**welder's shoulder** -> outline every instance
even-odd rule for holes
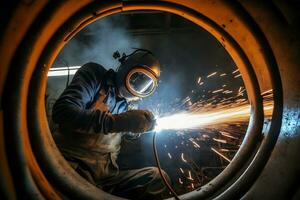
[[[98,76],[101,75],[105,74],[107,70],[101,65],[93,62],[91,62],[84,64],[79,70],[79,71],[87,73],[90,73]]]

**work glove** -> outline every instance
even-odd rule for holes
[[[154,116],[150,111],[144,110],[129,110],[129,111],[119,114],[115,114],[110,116],[110,122],[108,132],[126,132],[139,133],[143,133],[151,130],[154,129],[155,121]]]

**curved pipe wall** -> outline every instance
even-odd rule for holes
[[[296,159],[300,144],[299,127],[299,75],[299,41],[296,28],[297,16],[287,12],[291,7],[275,2],[262,3],[258,1],[244,2],[235,2],[204,0],[126,1],[59,1],[41,1],[21,2],[11,7],[10,19],[1,35],[0,53],[1,57],[0,92],[1,96],[0,131],[0,150],[2,159],[0,165],[1,192],[4,198],[9,198],[50,199],[70,198],[75,199],[118,199],[94,187],[74,172],[59,153],[51,136],[45,115],[44,98],[48,70],[59,51],[70,38],[88,24],[107,15],[125,11],[142,10],[158,10],[174,13],[194,22],[208,31],[219,40],[238,66],[243,77],[252,107],[251,121],[244,141],[239,151],[229,166],[216,178],[200,190],[189,193],[180,198],[185,199],[201,199],[212,198],[225,199],[265,197],[274,198],[297,195],[299,171],[300,167]],[[261,92],[273,88],[274,98],[274,107],[272,120],[264,124]],[[271,183],[277,190],[265,191]],[[278,174],[286,178],[279,178]]]

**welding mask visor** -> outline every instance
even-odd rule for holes
[[[132,100],[138,98],[142,98],[146,97],[150,95],[154,92],[157,87],[158,81],[159,76],[160,78],[160,65],[158,59],[154,57],[154,55],[150,52],[148,50],[138,49],[131,54],[127,56],[122,60],[121,64],[118,69],[116,75],[116,84],[119,96],[126,98],[128,100]]]
[[[151,95],[155,90],[157,86],[157,79],[156,77],[152,72],[141,66],[142,67],[137,67],[131,70],[128,74],[126,80],[126,86],[127,88],[130,92],[131,93],[138,97],[145,97]]]

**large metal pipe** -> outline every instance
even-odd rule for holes
[[[231,199],[245,197],[256,197],[260,195],[270,198],[274,198],[288,194],[292,197],[299,187],[295,179],[300,167],[296,161],[296,155],[300,145],[299,126],[299,88],[295,83],[299,83],[299,41],[294,23],[298,16],[290,14],[286,15],[285,11],[293,8],[279,3],[254,1],[248,2],[238,2],[203,0],[196,1],[192,0],[140,1],[73,1],[34,1],[30,3],[20,2],[11,8],[12,17],[2,34],[0,47],[1,65],[0,93],[1,97],[0,133],[2,143],[0,149],[3,158],[0,165],[1,179],[1,192],[5,197],[10,198],[49,199],[69,198],[74,199],[118,199],[104,192],[90,184],[73,171],[58,151],[53,140],[47,123],[44,104],[44,96],[46,88],[47,72],[61,48],[79,31],[92,22],[108,15],[126,11],[149,10],[165,11],[179,15],[199,25],[215,36],[229,53],[239,68],[244,80],[252,107],[251,121],[244,141],[239,151],[229,166],[216,178],[201,189],[182,196],[183,199],[197,199],[208,198]],[[271,121],[264,121],[261,92],[273,88],[274,98],[274,109]],[[266,192],[262,186],[265,183],[273,183],[279,190]],[[286,177],[284,181],[279,181],[274,175],[278,171]],[[29,8],[31,12],[25,12]]]

